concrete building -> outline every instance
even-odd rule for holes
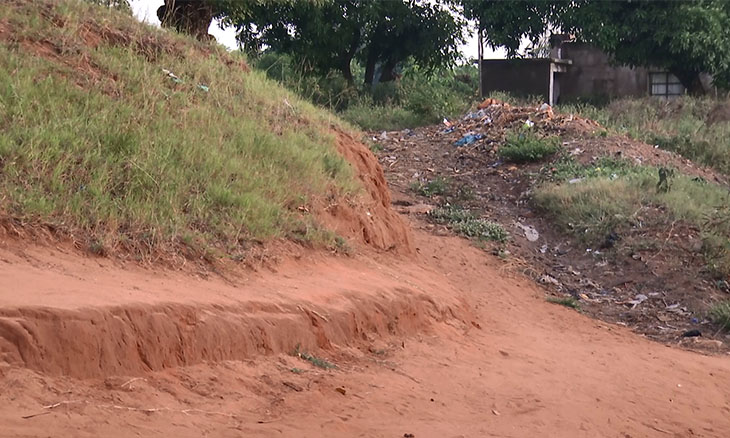
[[[645,96],[650,95],[668,98],[685,94],[685,89],[675,76],[663,70],[613,65],[606,54],[593,46],[583,43],[563,40],[561,36],[555,36],[553,42],[550,57],[534,59],[494,59],[482,60],[482,92],[485,96],[494,91],[501,91],[520,96],[543,96],[545,101],[552,105],[561,102],[582,99],[607,99],[626,96]]]

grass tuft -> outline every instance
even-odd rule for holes
[[[556,304],[571,308],[576,310],[580,310],[580,306],[579,301],[572,297],[565,297],[561,298],[553,297],[548,297],[547,300],[550,303]]]
[[[506,161],[517,163],[525,163],[539,161],[549,156],[554,154],[559,150],[560,144],[559,138],[553,136],[547,137],[543,137],[528,128],[522,128],[508,133],[504,145],[500,147],[498,152],[500,157]]]
[[[319,368],[326,369],[332,369],[336,368],[336,365],[324,359],[315,356],[305,351],[302,351],[300,344],[297,344],[294,351],[293,350],[292,355],[296,356],[311,363],[313,365]]]
[[[432,210],[429,214],[436,221],[440,223],[446,224],[456,233],[463,236],[476,239],[480,241],[489,241],[504,242],[509,238],[509,234],[500,224],[481,218],[476,217],[468,210],[452,207],[445,207]]]
[[[718,303],[717,303],[710,308],[710,315],[713,321],[720,326],[722,330],[730,330],[730,301],[723,301]]]

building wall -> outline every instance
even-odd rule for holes
[[[550,79],[550,69],[551,61],[547,59],[499,59],[497,60],[482,60],[482,82],[483,94],[487,96],[490,92],[501,91],[518,96],[542,96],[545,101],[549,101]]]
[[[560,54],[562,58],[571,60],[572,64],[565,73],[556,73],[556,79],[560,84],[560,93],[559,100],[562,101],[579,98],[595,98],[627,96],[644,96],[648,94],[649,88],[649,73],[647,69],[611,65],[607,55],[598,49],[584,43],[563,43],[560,47]]]

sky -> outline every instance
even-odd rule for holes
[[[163,0],[130,0],[133,12],[136,18],[144,22],[159,26],[160,23],[156,14],[157,9],[163,4]],[[210,26],[209,33],[215,37],[218,42],[231,50],[236,50],[235,30],[231,28],[223,29],[216,20]],[[476,35],[469,37],[466,43],[460,47],[460,53],[468,59],[476,59],[478,50]],[[485,47],[485,51],[484,58],[506,58],[506,51],[502,49],[495,50]]]

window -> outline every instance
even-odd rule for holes
[[[683,86],[676,76],[667,72],[655,72],[650,74],[650,95],[668,98],[683,95],[685,91]]]

